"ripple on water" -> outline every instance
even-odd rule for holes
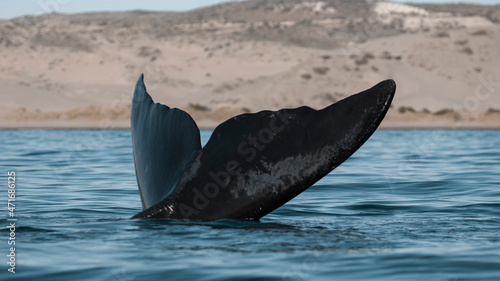
[[[192,222],[165,220],[129,220],[141,207],[136,182],[129,131],[44,130],[0,131],[0,146],[4,149],[0,164],[5,171],[15,169],[17,174],[17,216],[18,280],[333,280],[500,280],[500,180],[500,131],[403,131],[397,130],[379,131],[350,159],[307,191],[258,222],[224,220],[213,222]],[[212,131],[203,130],[201,134],[202,142],[206,143]],[[12,277],[4,270],[0,275],[1,280]],[[5,237],[10,231],[4,227],[0,232]],[[6,182],[3,172],[0,180]]]

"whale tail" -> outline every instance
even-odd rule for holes
[[[257,220],[281,206],[311,186],[346,160],[374,133],[390,107],[396,88],[395,82],[391,80],[384,81],[370,89],[342,100],[321,110],[304,107],[239,115],[228,120],[217,127],[206,145],[201,150],[198,127],[187,113],[154,103],[146,93],[142,75],[137,85],[132,108],[132,131],[135,163],[138,183],[145,210],[133,218],[158,218],[212,220],[227,218],[246,220]]]

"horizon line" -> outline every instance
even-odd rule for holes
[[[247,2],[252,0],[202,0],[205,1],[212,1],[203,5],[198,5],[181,8],[177,7],[178,8],[173,7],[169,9],[142,8],[120,9],[115,9],[92,10],[93,9],[74,11],[66,11],[62,10],[66,4],[60,3],[60,5],[57,0],[50,6],[43,6],[41,1],[36,1],[38,6],[35,12],[19,13],[12,16],[4,16],[0,15],[0,21],[8,21],[24,17],[36,17],[54,14],[61,15],[75,15],[88,14],[111,13],[132,13],[136,12],[151,13],[176,13],[180,14],[195,11],[201,9],[213,7],[227,3],[242,2]],[[389,0],[383,1],[371,0],[367,0],[367,2],[391,2],[411,5],[414,4],[419,5],[423,4],[440,5],[458,5],[463,4],[467,5],[490,6],[495,6],[500,5],[500,0],[486,2],[477,0],[462,0],[464,1],[456,0]],[[0,9],[1,10],[10,10],[8,9]],[[217,3],[211,3],[215,1]]]

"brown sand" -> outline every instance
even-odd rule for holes
[[[290,11],[276,9],[271,18],[282,19],[271,22],[258,20],[268,14],[252,14],[253,21],[242,22],[208,18],[196,23],[184,17],[170,19],[170,14],[123,14],[51,15],[35,18],[24,18],[0,22],[0,93],[3,102],[0,106],[0,128],[128,128],[133,87],[140,73],[145,73],[147,87],[155,101],[187,110],[202,128],[211,128],[237,114],[305,105],[320,108],[372,86],[382,80],[390,78],[397,80],[398,90],[392,108],[382,126],[386,128],[500,128],[500,71],[500,25],[483,15],[465,16],[438,13],[406,14],[393,13],[372,15],[365,27],[388,22],[383,32],[347,32],[350,22],[335,17],[335,12],[324,7],[316,13],[306,6]],[[159,33],[158,16],[165,24],[166,34]],[[330,36],[313,32],[323,30],[339,30]],[[308,15],[314,20],[310,23],[298,20]],[[242,12],[233,3],[232,10]]]

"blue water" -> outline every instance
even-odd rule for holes
[[[348,161],[301,195],[258,222],[243,222],[227,220],[206,223],[157,220],[129,220],[142,209],[136,183],[129,131],[55,130],[27,130],[23,131],[0,131],[1,161],[0,194],[2,225],[7,225],[7,171],[14,170],[17,174],[16,275],[7,272],[8,238],[10,231],[5,228],[0,231],[1,280],[106,280],[123,281],[138,280],[500,280],[500,131],[463,131],[443,130],[401,131],[397,130],[379,131]],[[202,142],[207,141],[212,131],[202,131]]]

